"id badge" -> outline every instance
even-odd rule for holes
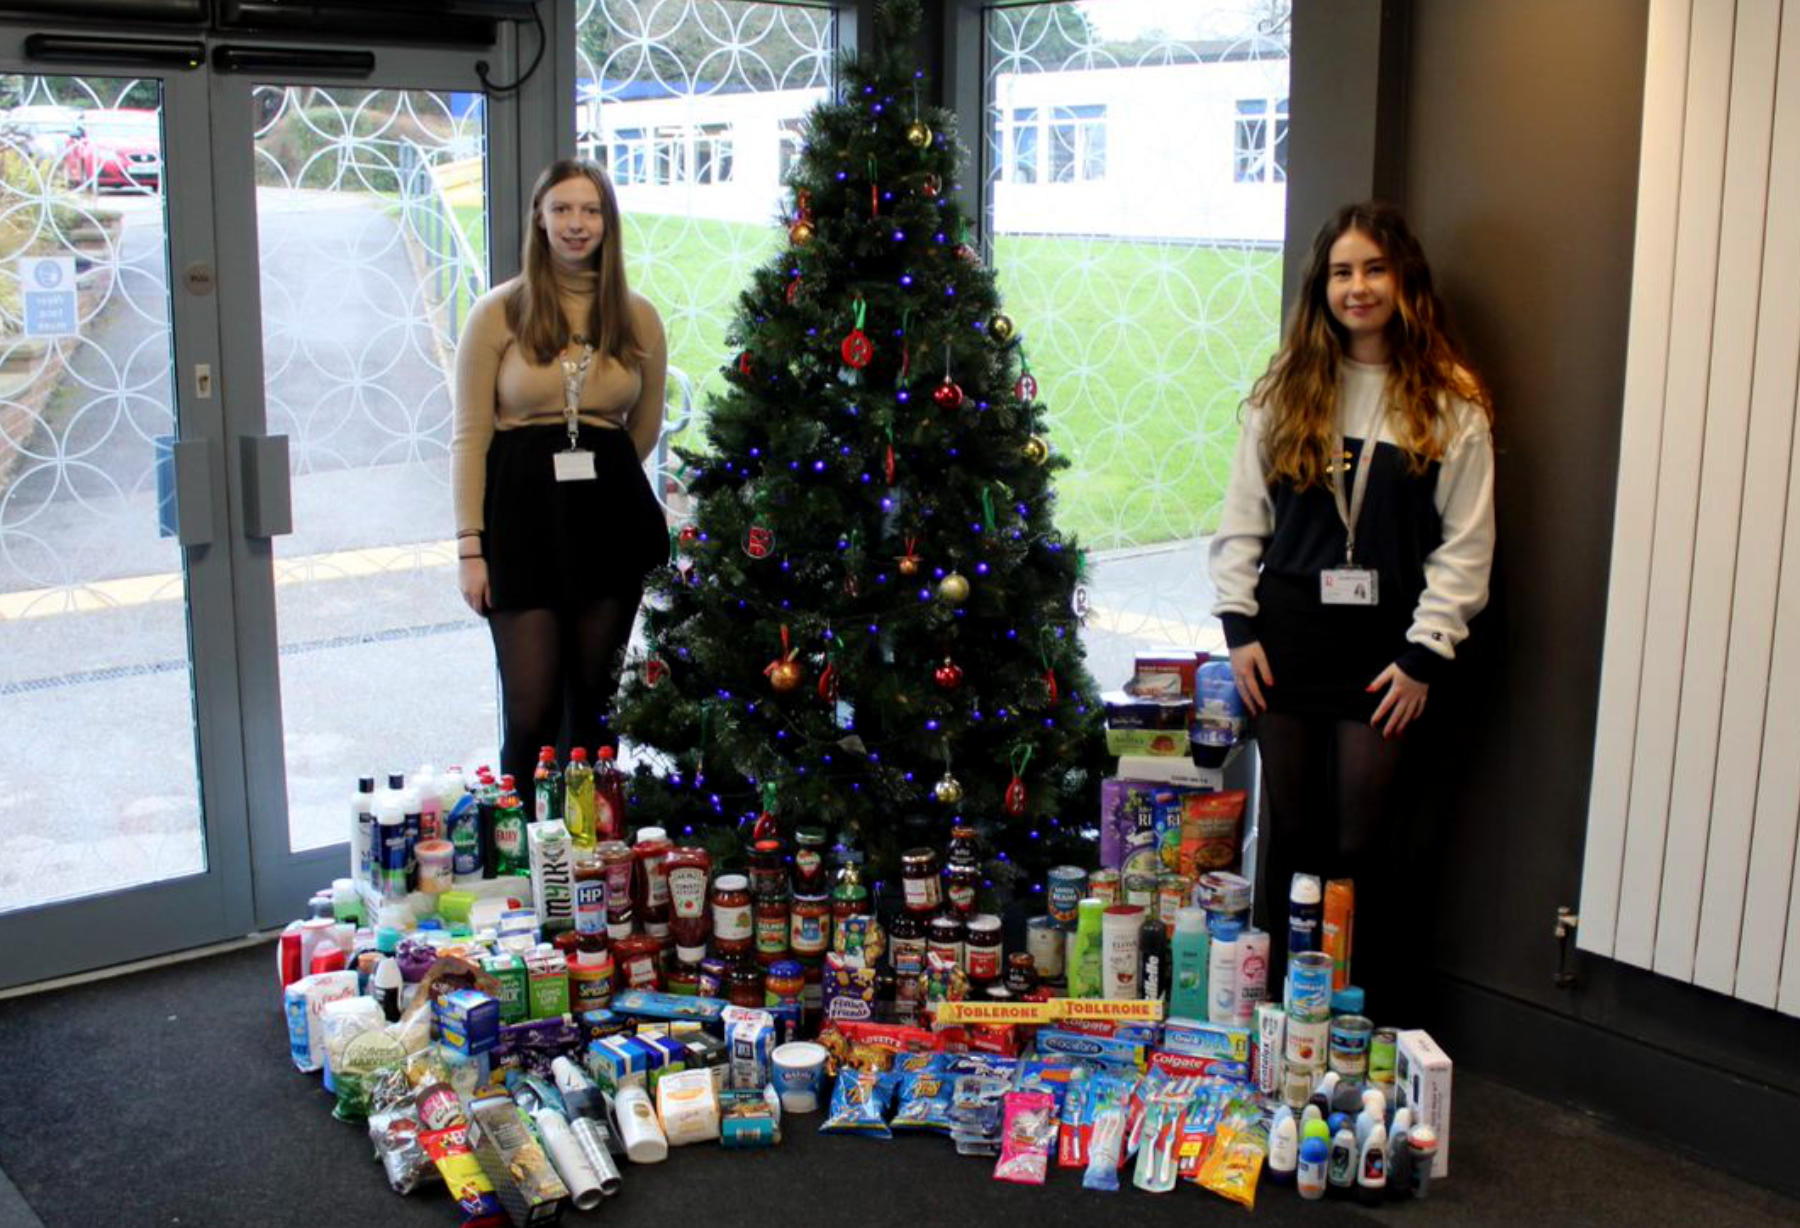
[[[597,473],[594,454],[586,450],[575,450],[554,452],[554,475],[557,482],[565,482],[595,480]]]
[[[1321,591],[1321,604],[1329,606],[1374,606],[1378,604],[1378,573],[1373,570],[1343,567],[1325,570],[1320,573]]]

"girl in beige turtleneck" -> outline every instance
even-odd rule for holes
[[[456,356],[452,483],[462,596],[490,625],[502,687],[502,769],[526,790],[540,746],[590,748],[611,740],[605,730],[622,657],[642,594],[644,575],[668,554],[665,521],[642,468],[662,429],[667,357],[664,330],[655,308],[627,287],[617,200],[601,167],[587,160],[562,160],[547,168],[534,185],[520,275],[484,295],[471,310]]]

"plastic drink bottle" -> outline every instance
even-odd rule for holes
[[[615,767],[616,752],[611,746],[600,746],[596,752],[597,762],[594,772],[595,822],[596,841],[624,839],[626,817],[626,805],[623,774]]]
[[[1208,983],[1209,941],[1204,910],[1197,907],[1186,907],[1178,910],[1172,948],[1172,970],[1169,1012],[1170,1016],[1202,1021],[1208,1018]]]
[[[358,886],[372,883],[377,827],[374,815],[374,778],[370,776],[359,777],[357,788],[351,803],[351,836],[350,841],[351,877]]]
[[[570,751],[570,761],[564,776],[565,796],[563,819],[577,850],[592,850],[597,844],[595,781],[585,748],[575,747]]]
[[[529,851],[527,845],[525,813],[512,776],[501,776],[498,795],[495,805],[494,836],[497,875],[529,874]]]
[[[433,767],[427,765],[419,768],[412,777],[411,785],[418,792],[420,799],[419,841],[442,839],[444,835],[443,806]]]
[[[564,786],[562,771],[556,760],[555,747],[545,746],[540,749],[538,762],[534,772],[532,818],[533,822],[561,821],[563,816]]]

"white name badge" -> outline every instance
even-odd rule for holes
[[[594,453],[586,450],[554,452],[554,473],[556,482],[564,482],[594,480],[597,475]]]
[[[1321,603],[1325,605],[1356,606],[1373,606],[1378,604],[1378,573],[1372,570],[1345,567],[1325,570],[1320,573],[1321,591]]]

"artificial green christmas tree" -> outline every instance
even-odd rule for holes
[[[670,568],[652,578],[646,614],[647,652],[629,662],[614,725],[635,745],[656,750],[666,762],[638,771],[632,817],[734,851],[719,830],[772,811],[783,831],[821,826],[862,848],[877,879],[891,875],[900,849],[944,845],[954,819],[977,826],[988,850],[989,907],[1038,888],[1048,864],[1093,861],[1080,829],[1093,827],[1101,767],[1100,708],[1079,639],[1081,553],[1054,525],[1053,472],[1067,463],[1048,448],[1039,393],[1023,356],[1027,329],[1004,316],[993,276],[970,245],[956,183],[963,154],[947,113],[920,103],[924,75],[911,68],[917,0],[881,5],[876,54],[842,62],[837,95],[810,114],[806,144],[787,180],[792,202],[786,250],[755,273],[735,315],[725,391],[711,402],[706,451],[679,449],[697,510],[675,535]]]

